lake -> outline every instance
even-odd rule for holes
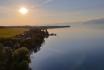
[[[30,66],[32,69],[33,70],[104,70],[104,28],[100,28],[100,26],[97,27],[97,25],[92,26],[88,25],[87,26],[82,24],[71,24],[71,28],[56,29],[48,30],[51,33],[55,33],[58,35],[56,36],[50,36],[49,38],[45,39],[45,41],[42,45],[41,50],[36,53],[32,53],[31,56],[31,61]]]

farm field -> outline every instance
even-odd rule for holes
[[[23,33],[23,32],[28,30],[28,28],[0,28],[0,38],[6,38],[10,37]]]

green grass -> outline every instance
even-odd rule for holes
[[[0,28],[0,38],[5,38],[12,37],[19,34],[24,33],[22,32],[29,30],[26,28]]]

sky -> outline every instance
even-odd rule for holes
[[[0,0],[0,25],[37,25],[52,24],[69,23],[73,23],[85,21],[93,19],[102,18],[104,18],[104,0]],[[18,12],[18,10],[22,7],[24,7],[28,9],[30,11],[25,15],[23,15]]]

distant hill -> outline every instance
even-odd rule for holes
[[[102,19],[96,19],[83,22],[85,24],[104,24],[104,18],[100,18]]]

